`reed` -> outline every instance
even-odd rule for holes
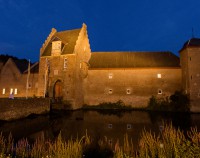
[[[163,125],[163,130],[157,135],[151,131],[143,130],[139,142],[137,151],[134,149],[132,141],[126,133],[124,136],[124,140],[121,146],[118,140],[115,144],[109,142],[106,136],[104,139],[98,141],[99,151],[107,155],[112,155],[112,157],[117,158],[150,158],[154,157],[171,158],[176,157],[181,158],[188,157],[186,158],[195,157],[200,157],[200,132],[198,132],[197,128],[192,128],[188,131],[186,135],[180,129],[176,129],[170,124],[166,125]],[[24,138],[15,143],[13,139],[11,133],[6,139],[1,132],[0,135],[0,158],[20,157],[24,158],[28,157],[33,158],[79,158],[83,157],[84,152],[92,143],[92,139],[88,135],[86,130],[86,134],[80,139],[76,138],[74,141],[73,139],[65,140],[62,138],[62,134],[61,132],[54,141],[45,139],[44,134],[37,138],[33,144],[30,144],[27,139]]]

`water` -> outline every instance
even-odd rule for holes
[[[165,113],[167,112],[160,113],[156,112],[134,111],[127,112],[117,111],[85,111],[79,110],[81,111],[61,111],[52,113],[47,115],[33,116],[15,121],[9,122],[0,122],[0,132],[1,130],[6,137],[11,131],[13,137],[16,141],[22,138],[28,138],[29,141],[33,141],[43,133],[46,139],[54,139],[58,136],[61,130],[62,138],[69,139],[74,139],[78,137],[80,138],[87,133],[94,141],[105,140],[113,147],[118,140],[121,145],[124,139],[124,135],[127,134],[129,138],[133,139],[133,144],[136,148],[141,135],[141,133],[144,129],[148,131],[152,131],[158,134],[162,128],[163,121],[170,123],[176,128],[180,128],[181,130],[186,131],[195,126],[200,130],[200,114],[176,113]]]

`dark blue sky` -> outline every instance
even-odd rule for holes
[[[40,48],[53,27],[54,27],[59,31],[78,28],[82,27],[82,23],[87,23],[89,38],[92,51],[172,51],[173,53],[178,55],[178,51],[182,46],[185,41],[192,37],[192,28],[194,31],[194,37],[200,37],[200,0],[115,0],[32,0],[0,0],[0,53],[12,55],[22,58],[31,59],[32,62],[38,60]]]

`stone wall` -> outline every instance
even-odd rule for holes
[[[103,102],[116,102],[121,99],[126,105],[130,105],[133,107],[143,107],[147,106],[149,99],[152,95],[159,97],[164,97],[168,96],[172,94],[177,90],[181,90],[181,68],[137,68],[133,69],[90,69],[88,72],[88,76],[85,80],[84,89],[84,103],[90,105],[96,105]],[[158,74],[160,74],[161,78],[158,77]],[[161,93],[158,92],[161,91]]]
[[[31,114],[39,114],[48,113],[50,110],[50,103],[49,99],[39,98],[31,98],[29,99],[0,99],[0,120],[13,120],[27,117],[28,116]]]

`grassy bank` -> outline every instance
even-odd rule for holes
[[[27,139],[22,139],[15,143],[10,134],[8,138],[4,138],[2,134],[0,134],[0,158],[8,157],[31,157],[36,158],[42,157],[47,158],[51,157],[60,158],[101,157],[127,158],[159,157],[165,158],[176,157],[200,157],[200,133],[196,128],[192,128],[185,136],[184,133],[178,129],[173,128],[172,125],[165,125],[159,130],[161,130],[160,134],[156,135],[149,131],[145,131],[145,130],[141,133],[141,137],[139,141],[139,148],[136,150],[133,145],[127,134],[124,135],[124,140],[123,144],[119,144],[118,140],[112,147],[109,143],[106,138],[106,136],[104,140],[99,140],[97,144],[95,144],[86,132],[85,136],[80,139],[70,140],[63,140],[60,133],[57,139],[53,141],[49,140],[45,140],[44,136],[42,136],[36,140],[31,145]]]

